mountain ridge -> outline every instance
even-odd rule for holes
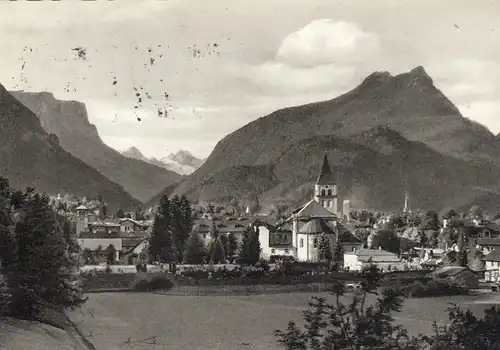
[[[184,150],[180,150],[175,153],[171,153],[167,156],[160,159],[153,157],[149,158],[143,155],[141,151],[136,146],[132,146],[121,152],[124,156],[134,159],[141,160],[164,168],[168,170],[173,171],[181,175],[189,175],[202,165],[205,159],[200,159],[194,156],[188,151]]]
[[[408,166],[404,173],[407,179],[390,178],[404,187],[412,187],[412,191],[420,194],[415,205],[423,206],[452,205],[447,198],[452,198],[457,205],[463,205],[479,196],[497,196],[500,185],[493,175],[500,170],[500,145],[488,129],[463,117],[458,109],[434,84],[432,79],[421,65],[408,72],[393,76],[387,72],[376,72],[366,77],[357,87],[333,99],[299,106],[283,108],[251,122],[221,139],[203,165],[179,184],[172,194],[192,194],[194,198],[203,193],[208,180],[233,168],[272,165],[276,171],[287,172],[295,171],[298,180],[289,183],[277,174],[280,184],[259,194],[266,198],[279,197],[285,189],[292,192],[309,184],[317,174],[310,174],[317,164],[310,162],[318,156],[314,152],[335,152],[332,148],[318,147],[315,143],[329,139],[355,140],[368,147],[366,131],[378,136],[382,143],[395,136],[404,148],[398,151],[393,143],[386,149],[377,149],[371,156],[391,167],[396,167],[401,174],[404,163],[401,159],[391,159],[392,165],[386,161],[393,151],[407,161],[419,162],[418,166]],[[360,163],[351,170],[362,175],[363,163],[369,164],[379,182],[385,182],[387,177],[371,161],[366,150],[353,141],[344,151],[351,152]],[[401,201],[391,188],[380,185],[381,190],[374,190],[371,196],[383,196],[383,189],[392,195],[385,197],[386,202],[392,206]],[[425,179],[425,169],[433,174],[436,185]],[[358,188],[368,187],[369,178],[365,178]],[[420,156],[410,149],[415,146],[426,156]],[[362,201],[380,205],[373,197]],[[334,167],[339,165],[340,158],[330,163]],[[288,158],[292,148],[296,158]],[[226,182],[229,187],[231,179],[217,181]],[[454,172],[461,172],[463,180]],[[435,205],[424,197],[434,200]],[[305,148],[300,151],[295,145]],[[404,193],[405,189],[401,188],[399,192]]]
[[[38,117],[22,103],[16,99],[0,83],[0,175],[7,177],[14,188],[34,187],[37,191],[46,193],[50,195],[63,194],[71,194],[80,197],[89,197],[101,195],[112,210],[121,207],[131,210],[142,204],[126,192],[124,188],[108,179],[103,175],[61,147],[60,141],[56,135],[48,133],[43,127]]]
[[[121,153],[106,145],[102,140],[95,125],[90,123],[85,104],[78,101],[67,101],[56,99],[52,93],[46,92],[30,92],[14,91],[10,93],[15,97],[36,115],[40,120],[42,127],[49,133],[56,134],[63,148],[95,169],[111,180],[121,185],[134,197],[142,201],[146,200],[153,196],[167,185],[178,181],[180,175],[156,165],[140,160],[125,157]]]

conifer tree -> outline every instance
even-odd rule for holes
[[[114,245],[111,244],[107,247],[106,252],[106,256],[107,264],[110,265],[114,264],[114,263],[116,259],[116,247],[115,249]]]
[[[325,234],[321,234],[318,240],[318,256],[320,261],[328,262],[331,261],[333,256],[329,238]]]
[[[232,259],[235,255],[237,253],[238,247],[238,243],[234,234],[235,233],[229,233],[229,234],[227,238],[226,252],[226,256],[230,259]]]
[[[204,260],[207,255],[207,250],[205,244],[203,240],[197,232],[192,232],[187,242],[183,261],[187,264],[203,264]]]
[[[73,308],[85,302],[81,288],[71,280],[77,266],[76,256],[71,253],[62,228],[57,219],[55,212],[50,208],[48,197],[40,195],[31,190],[27,192],[26,200],[23,206],[23,217],[17,224],[15,228],[15,240],[17,248],[17,262],[12,266],[14,274],[8,276],[8,281],[13,291],[12,308],[19,317],[34,318],[43,307],[51,307],[59,309]]]
[[[255,265],[260,259],[260,251],[261,251],[259,239],[259,233],[254,230],[253,227],[248,226],[244,232],[240,250],[239,260],[241,264],[250,265]]]
[[[148,251],[151,260],[164,263],[169,263],[175,260],[176,256],[173,245],[172,230],[171,203],[167,196],[162,196],[159,207],[154,219],[151,235],[149,240]]]
[[[214,264],[224,263],[226,254],[225,252],[223,243],[221,241],[221,237],[219,234],[210,244],[209,250],[210,258],[210,262]]]

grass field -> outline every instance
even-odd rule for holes
[[[140,293],[102,293],[90,295],[85,310],[72,312],[71,317],[91,342],[100,350],[131,349],[150,349],[235,350],[252,349],[267,350],[280,349],[273,334],[274,329],[285,328],[289,320],[302,321],[302,312],[313,294],[305,293],[241,296],[177,296]],[[480,313],[487,306],[500,302],[500,296],[477,295],[442,298],[408,299],[402,312],[395,315],[396,322],[405,326],[414,334],[431,332],[432,321],[447,322],[445,310],[451,302]],[[156,336],[156,344],[141,340]],[[327,293],[315,294],[328,297]]]

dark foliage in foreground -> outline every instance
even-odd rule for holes
[[[29,188],[24,192],[11,190],[7,179],[0,178],[0,276],[1,281],[0,302],[3,314],[15,317],[30,319],[35,319],[39,317],[41,311],[48,308],[62,311],[67,308],[74,308],[85,302],[80,282],[75,273],[78,262],[78,248],[72,237],[68,224],[51,209],[48,197],[35,192],[33,188]]]
[[[486,310],[483,317],[477,317],[469,311],[464,311],[455,306],[448,308],[450,325],[441,327],[434,323],[434,335],[413,337],[401,326],[395,324],[391,313],[401,310],[404,302],[403,289],[385,289],[382,293],[377,292],[381,275],[376,266],[371,266],[363,272],[367,281],[363,283],[362,292],[354,297],[351,302],[347,303],[343,300],[344,285],[337,285],[333,290],[334,302],[330,303],[324,298],[314,298],[309,304],[309,309],[304,312],[305,327],[300,328],[294,321],[290,321],[286,330],[279,330],[275,331],[279,343],[287,350],[334,350],[390,349],[413,350],[425,349],[440,350],[450,349],[465,350],[489,350],[500,349],[500,336],[497,331],[500,326],[500,310],[494,307]],[[377,301],[372,305],[366,306],[367,294],[377,294]]]

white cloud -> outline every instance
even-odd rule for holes
[[[232,68],[232,74],[243,78],[254,83],[256,87],[272,94],[285,95],[295,94],[299,91],[314,91],[318,93],[326,91],[343,90],[351,86],[361,63],[371,58],[378,52],[379,43],[375,34],[365,32],[354,23],[328,19],[314,20],[304,27],[286,36],[280,44],[274,59],[257,66],[242,65]]]
[[[322,19],[313,21],[304,27],[288,35],[283,41],[276,55],[276,60],[293,67],[311,67],[336,63],[339,64],[354,64],[366,60],[366,54],[370,53],[377,49],[379,44],[377,37],[373,34],[365,32],[354,23],[342,21],[336,21],[332,19]]]

